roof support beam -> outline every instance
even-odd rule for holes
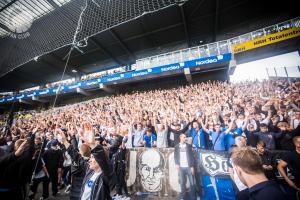
[[[117,64],[122,65],[122,62],[121,62],[117,59],[109,52],[98,42],[91,38],[88,39],[93,42],[105,55],[109,57],[117,63]],[[62,8],[63,10],[63,7],[59,7],[53,0],[47,0],[56,10],[70,21],[73,25],[77,26],[76,22],[73,20],[63,12],[59,10],[58,9],[58,8]],[[76,57],[75,55],[73,58]],[[78,70],[77,68],[76,70]]]
[[[7,8],[13,4],[17,1],[19,0],[13,0],[10,2],[2,8],[0,9],[0,13]]]
[[[190,47],[190,38],[188,33],[188,29],[187,25],[186,18],[183,6],[180,7],[181,11],[182,21],[183,23],[186,40],[186,44],[187,42],[188,47]]]
[[[12,77],[13,76],[17,78],[21,79],[25,81],[33,84],[34,85],[42,85],[45,83],[39,79],[34,79],[36,78],[30,79],[25,77],[31,77],[26,75],[24,76],[23,77],[24,73],[22,72],[23,75],[19,75],[22,73],[12,73]]]
[[[168,26],[161,28],[151,31],[137,35],[124,39],[122,40],[124,41],[128,41],[144,37],[157,33],[168,30],[182,26],[182,22],[179,22],[179,23]],[[96,49],[91,49],[93,50],[86,51],[85,54],[90,53],[96,51]],[[78,57],[78,55],[76,55],[71,58],[74,58]],[[100,47],[99,49],[101,50]],[[80,56],[82,55],[79,55],[79,57]],[[114,42],[113,44],[115,44]]]
[[[180,23],[173,24],[169,26],[164,27],[151,31],[149,31],[149,32],[137,35],[124,39],[124,41],[129,41],[131,40],[140,38],[145,37],[149,35],[150,35],[164,31],[179,27],[180,26],[182,26],[182,22],[178,22]]]
[[[136,60],[136,56],[132,53],[126,45],[121,39],[113,30],[112,28],[109,28],[108,32],[109,30],[109,32],[112,36],[122,47],[127,53],[129,55],[134,59],[134,61]],[[99,21],[100,20],[107,26],[105,27],[109,27],[109,26],[106,20],[101,17],[99,17]]]
[[[132,53],[126,45],[116,33],[111,29],[109,29],[110,34],[111,34],[116,41],[118,41],[118,42],[122,47],[134,60],[134,61],[136,60],[136,56]]]
[[[10,29],[6,26],[1,23],[0,24],[0,28],[1,28],[6,31],[9,32],[10,32]]]
[[[248,0],[242,0],[238,1],[238,2],[227,7],[225,7],[220,10],[219,9],[219,13],[224,13],[228,12],[233,9],[246,3],[250,1]],[[208,14],[199,16],[197,17],[191,18],[191,21],[195,22],[199,20],[204,20],[202,19],[207,18],[215,15],[215,11],[212,11],[214,12]],[[231,31],[231,28],[230,29]]]
[[[148,32],[146,26],[144,24],[146,18],[146,14],[145,16],[139,18],[138,20],[141,26],[142,30],[142,31],[144,34]],[[157,42],[153,37],[150,36],[152,35],[147,35],[146,37],[148,38],[155,48],[157,45],[158,47]]]
[[[206,0],[203,0],[199,1],[199,2],[191,12],[190,13],[189,15],[191,18],[202,5],[205,1]]]
[[[54,63],[59,66],[60,66],[63,70],[65,66],[65,62],[64,62],[55,56],[50,53],[51,54],[48,54],[43,58],[42,59],[50,61],[50,63]],[[69,71],[73,69],[77,70],[81,75],[87,74],[86,73],[77,67],[76,66],[72,66],[68,65],[67,70],[69,69]],[[72,74],[74,75],[70,75],[74,77],[76,75]],[[70,73],[72,72],[68,72],[68,74]]]
[[[54,64],[48,61],[47,59],[43,58],[38,62],[41,62],[52,68],[56,70],[61,71],[62,68],[56,64]],[[71,77],[73,77],[76,75],[72,73],[67,69],[65,73],[66,74]]]
[[[60,8],[59,7],[53,0],[47,0],[48,3],[56,9]]]
[[[213,40],[215,42],[216,42],[218,29],[219,17],[219,0],[215,0],[216,6],[215,5],[215,10],[214,25]]]
[[[99,42],[92,38],[89,38],[89,40],[93,42],[107,57],[109,57],[117,63],[117,64],[122,65],[123,65],[122,62],[115,57],[107,50],[102,46]]]

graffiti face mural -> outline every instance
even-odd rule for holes
[[[153,192],[157,192],[161,190],[162,188],[162,180],[164,173],[165,164],[165,160],[163,156],[163,154],[156,150],[152,149],[149,149],[143,152],[142,152],[139,158],[139,165],[138,163],[139,168],[139,172],[141,179],[141,183],[143,187],[146,191]]]
[[[178,171],[176,170],[174,158],[174,148],[154,148],[152,149],[142,148],[129,149],[129,153],[127,165],[127,184],[129,191],[134,193],[137,191],[154,193],[159,196],[155,199],[159,199],[162,197],[168,197],[168,199],[173,199],[179,195],[180,187],[178,180]],[[227,163],[228,159],[228,153],[197,149],[193,151],[196,162],[195,168],[197,172],[195,177],[197,189],[203,189],[201,199],[235,200],[235,191],[233,187],[233,183],[229,175]],[[286,153],[286,152],[285,151],[277,153],[278,159]],[[189,188],[188,181],[187,182],[187,188]]]

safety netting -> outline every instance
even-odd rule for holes
[[[9,8],[9,13],[5,15],[1,15],[5,10],[0,11],[0,26],[5,17],[11,19],[5,19],[7,24],[5,33],[0,40],[0,77],[19,66],[20,66],[37,57],[53,51],[62,47],[83,41],[92,36],[100,33],[106,30],[142,16],[148,13],[155,12],[162,9],[184,3],[187,0],[71,0],[67,3],[61,6],[53,6],[53,1],[47,0],[50,12],[47,13],[43,16],[36,19],[29,15],[36,13],[29,6],[23,5],[21,0],[15,7]],[[18,20],[24,22],[20,25],[15,23],[16,27],[12,28],[14,24],[14,20],[21,16],[25,17]],[[32,0],[26,0],[27,4],[29,2],[37,3],[42,1]],[[36,5],[34,9],[39,9]]]

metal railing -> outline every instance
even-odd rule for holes
[[[130,71],[146,69],[160,66],[188,61],[222,54],[231,53],[231,45],[243,43],[248,41],[262,37],[278,32],[288,29],[300,26],[300,17],[299,17],[273,25],[264,28],[248,33],[235,37],[217,42],[203,45],[189,48],[175,51],[158,55],[137,60],[136,63],[131,66]],[[120,71],[127,71],[127,66],[121,66],[121,67],[103,71],[90,74],[84,76],[80,80],[88,80],[95,77],[104,76],[109,74],[113,74],[116,69],[123,69]]]
[[[270,26],[248,33],[232,38],[225,40],[217,42],[185,49],[177,51],[167,53],[145,58],[137,60],[136,64],[132,65],[132,70],[139,70],[144,69],[170,64],[182,62],[195,59],[213,56],[222,54],[231,53],[231,45],[243,43],[252,40],[272,34],[278,32],[288,29],[300,26],[300,17],[298,17],[293,19],[289,20]]]
[[[267,72],[269,78],[300,78],[300,66],[296,66],[292,67],[278,67],[266,68],[266,72]]]

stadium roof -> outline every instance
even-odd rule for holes
[[[43,0],[37,1],[29,0],[31,1],[25,0],[5,0],[0,2],[0,37],[4,37],[8,35],[11,30],[15,30],[18,33],[24,32],[25,29],[28,29],[34,21],[38,19],[59,7],[60,7],[71,0]]]
[[[126,0],[87,0],[87,10],[80,25],[80,32],[77,36],[76,41],[82,41],[79,45],[83,46],[80,50],[74,49],[71,54],[70,63],[66,73],[66,78],[75,77],[74,68],[80,75],[101,70],[100,68],[132,64],[137,59],[174,50],[180,48],[208,43],[229,38],[268,26],[298,16],[296,1],[288,0],[276,7],[275,1],[245,0],[190,0],[186,1],[168,0],[151,0],[147,1],[141,0],[132,1]],[[9,91],[27,88],[59,80],[63,70],[80,14],[84,7],[85,0],[5,0],[0,2],[0,91]]]

